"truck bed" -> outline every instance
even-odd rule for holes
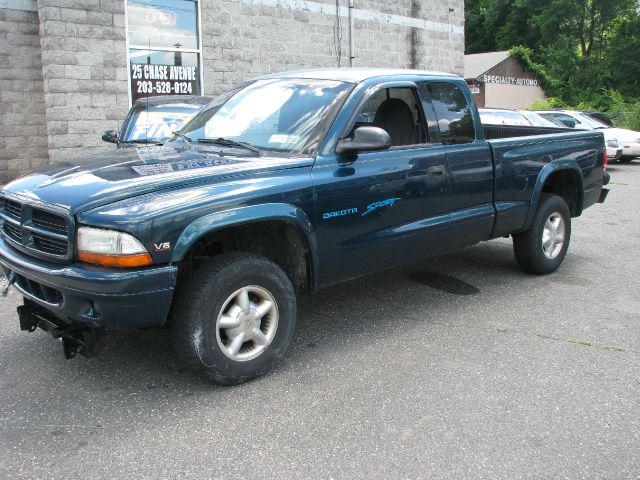
[[[536,127],[537,126],[522,126],[500,125],[482,124],[484,135],[487,140],[517,137],[548,134],[557,133],[576,132],[576,129],[562,128]]]

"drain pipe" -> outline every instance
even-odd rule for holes
[[[349,30],[349,61],[350,67],[355,67],[355,56],[354,33],[354,19],[353,15],[354,5],[354,0],[349,0],[348,14]]]

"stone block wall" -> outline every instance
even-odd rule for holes
[[[201,0],[205,93],[219,94],[238,82],[260,74],[294,69],[320,67],[349,67],[348,1],[319,0],[315,1],[291,0]],[[355,66],[366,67],[412,68],[438,70],[462,74],[464,54],[464,0],[355,0],[354,19]]]
[[[3,47],[0,51],[0,185],[9,180],[49,162],[47,146],[47,137],[39,33],[39,22],[37,12],[24,10],[0,9],[0,43]]]
[[[118,129],[128,110],[127,62],[124,0],[38,0],[42,54],[42,66],[48,135],[49,156],[52,163],[91,154],[100,150],[113,150],[114,146],[101,141],[101,135],[105,130]]]

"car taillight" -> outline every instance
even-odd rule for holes
[[[607,153],[606,144],[604,149],[603,156],[603,166],[602,170],[604,174],[605,172],[606,174],[608,161]]]

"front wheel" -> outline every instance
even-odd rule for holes
[[[536,274],[547,274],[556,270],[562,262],[566,254],[569,245],[571,230],[571,218],[569,209],[564,199],[556,195],[548,194],[542,194],[533,222],[527,231],[513,235],[513,243],[516,259],[521,268],[528,272]]]
[[[241,383],[264,374],[283,356],[293,334],[296,317],[296,302],[294,290],[288,276],[278,265],[263,257],[250,253],[235,252],[220,255],[199,265],[191,277],[182,285],[172,312],[172,325],[176,349],[179,357],[191,370],[203,373],[214,382],[223,385],[232,385]]]

